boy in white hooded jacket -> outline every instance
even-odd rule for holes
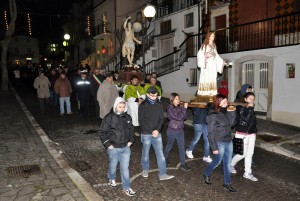
[[[134,128],[132,124],[132,120],[130,116],[126,113],[127,107],[125,100],[121,97],[117,97],[114,103],[113,112],[111,112],[105,116],[101,124],[100,131],[100,138],[102,142],[107,149],[107,152],[109,156],[109,163],[108,176],[109,182],[112,187],[116,187],[116,182],[115,180],[116,176],[116,172],[118,163],[120,163],[120,167],[122,182],[122,188],[124,193],[129,196],[133,196],[136,194],[130,187],[129,164],[131,152],[130,147],[134,141]]]

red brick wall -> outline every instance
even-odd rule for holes
[[[230,24],[242,24],[255,21],[273,17],[290,13],[298,11],[297,10],[296,5],[296,1],[300,1],[298,0],[232,0],[232,4],[230,6]]]

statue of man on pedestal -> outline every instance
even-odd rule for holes
[[[127,17],[123,25],[125,32],[125,40],[122,46],[122,55],[124,58],[127,54],[127,58],[130,66],[131,64],[132,66],[133,62],[135,49],[135,45],[134,41],[139,44],[143,43],[142,42],[136,39],[134,35],[134,31],[132,27],[131,18],[132,17]]]

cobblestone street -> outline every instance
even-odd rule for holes
[[[207,164],[202,161],[203,145],[202,138],[193,153],[196,159],[188,160],[188,165],[193,169],[189,172],[184,172],[179,169],[179,159],[177,146],[175,143],[170,153],[169,159],[171,163],[168,167],[168,174],[176,175],[174,179],[165,181],[159,181],[157,174],[157,167],[154,150],[150,150],[150,165],[151,171],[147,180],[141,176],[141,146],[140,137],[136,137],[136,141],[132,148],[132,152],[130,164],[130,174],[132,181],[132,187],[138,194],[134,197],[128,197],[122,193],[120,185],[115,188],[111,188],[108,184],[107,176],[108,158],[105,150],[101,144],[98,134],[99,127],[101,122],[92,114],[86,119],[79,118],[75,104],[72,105],[73,114],[60,116],[58,107],[48,109],[45,115],[39,114],[39,106],[35,91],[30,88],[24,88],[18,92],[28,109],[52,141],[58,143],[57,148],[61,151],[62,155],[72,168],[78,171],[83,178],[91,185],[98,194],[102,196],[104,200],[159,200],[157,201],[174,200],[180,201],[189,200],[256,200],[267,201],[280,200],[291,201],[300,200],[300,161],[292,159],[257,148],[256,148],[254,156],[257,167],[253,168],[254,174],[259,179],[257,183],[243,178],[243,161],[239,162],[237,166],[238,173],[232,176],[232,186],[237,189],[237,193],[229,193],[222,189],[223,180],[222,171],[222,166],[218,167],[212,177],[212,186],[206,185],[203,180],[202,174]],[[193,128],[186,125],[185,132],[185,140],[186,148],[193,136]],[[259,131],[264,130],[267,132],[272,128],[268,128],[272,124],[259,122],[258,127]],[[117,180],[118,184],[122,181],[118,172]],[[163,135],[164,145],[166,141],[166,135],[164,130]]]

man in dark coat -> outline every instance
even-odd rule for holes
[[[89,108],[89,104],[91,95],[90,90],[91,84],[89,79],[87,79],[87,72],[86,70],[82,70],[81,73],[81,77],[76,81],[75,86],[78,95],[78,99],[80,102],[80,117],[82,118],[88,116]]]

